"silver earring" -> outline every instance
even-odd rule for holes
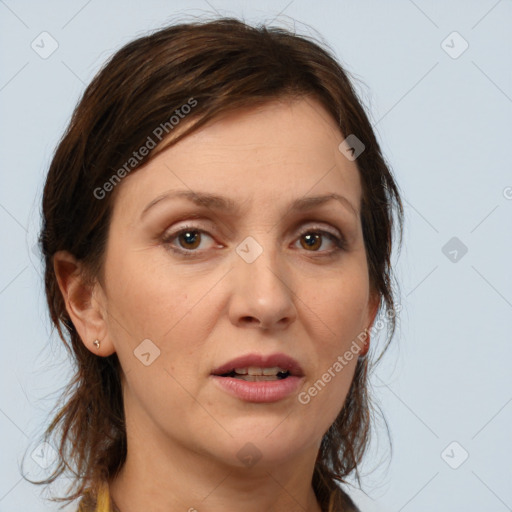
[[[96,347],[98,350],[100,347],[100,341],[96,339],[93,343]]]

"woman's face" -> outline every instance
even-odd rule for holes
[[[376,302],[371,300],[367,264],[360,219],[361,185],[356,163],[346,158],[337,148],[344,138],[325,109],[314,100],[304,99],[293,102],[276,102],[223,117],[166,150],[121,182],[114,205],[105,260],[105,280],[100,295],[106,316],[106,335],[101,344],[112,343],[122,365],[125,408],[129,433],[167,442],[158,446],[178,447],[233,465],[247,465],[247,454],[271,466],[307,451],[316,452],[321,439],[342,408],[354,374],[358,354],[349,360],[344,353],[362,345],[356,337],[373,322]],[[271,366],[270,376],[244,376],[245,372],[260,374]],[[230,373],[237,366],[239,374],[221,375]]]

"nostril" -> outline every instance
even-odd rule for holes
[[[245,323],[261,323],[258,320],[253,317],[249,316],[244,316],[246,317],[242,317],[242,321]]]

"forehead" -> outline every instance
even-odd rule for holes
[[[283,200],[324,193],[342,193],[359,210],[361,189],[359,172],[356,164],[345,157],[338,148],[344,137],[332,117],[318,101],[310,98],[274,101],[264,105],[233,112],[217,118],[156,156],[145,165],[124,179],[117,191],[114,212],[128,219],[141,212],[149,202],[165,192],[180,190],[230,196],[239,202],[250,203],[256,202],[260,208],[276,205]]]

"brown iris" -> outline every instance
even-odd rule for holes
[[[192,231],[185,231],[179,235],[180,242],[186,241],[183,245],[185,249],[195,249],[200,244],[201,236],[199,232],[190,230]]]
[[[321,235],[317,234],[311,234],[309,233],[304,235],[301,238],[301,245],[305,248],[309,250],[312,249],[318,249],[321,245]],[[305,241],[307,245],[304,245],[303,241]]]

